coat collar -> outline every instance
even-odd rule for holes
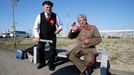
[[[78,31],[81,31],[83,29],[89,31],[91,30],[91,25],[88,24],[83,28],[79,26],[78,29]]]

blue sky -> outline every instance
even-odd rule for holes
[[[77,18],[76,20],[77,15],[82,13],[86,15],[89,23],[97,26],[99,30],[119,29],[134,29],[134,0],[50,0],[54,3],[53,12],[57,13],[63,23],[64,26],[62,34],[63,33],[65,33],[67,29],[70,29],[71,23],[75,21],[76,22],[77,22]],[[42,8],[42,2],[45,0],[20,0],[15,9],[15,18],[17,25],[16,24],[17,30],[23,30],[27,31],[33,28],[34,22],[37,15],[38,14],[43,11]],[[7,31],[5,30],[11,29],[12,23],[12,13],[11,4],[11,0],[0,0],[0,11],[1,9],[0,16],[0,32]],[[68,16],[68,21],[67,18],[67,14]],[[67,24],[67,23],[69,23],[68,27]]]

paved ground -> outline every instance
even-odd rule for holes
[[[8,50],[0,49],[0,75],[79,75],[79,72],[74,66],[71,62],[67,62],[64,58],[64,61],[63,59],[61,60],[57,60],[56,65],[57,63],[57,66],[55,70],[56,71],[49,71],[47,66],[39,70],[37,68],[36,70],[37,64],[32,63],[28,62],[28,59],[21,60],[17,60],[15,57],[15,52],[13,52]],[[110,68],[110,71],[111,75],[134,75],[134,73],[124,72],[115,70],[111,70]],[[96,71],[95,73],[94,71],[93,75],[97,75]]]

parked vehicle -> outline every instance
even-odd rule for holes
[[[2,36],[3,38],[7,38],[11,37],[10,34],[11,33],[3,33]]]
[[[0,34],[0,38],[2,38],[2,34]]]
[[[29,34],[25,31],[15,31],[16,35],[16,37],[29,37]],[[13,31],[11,31],[10,36],[13,37]]]

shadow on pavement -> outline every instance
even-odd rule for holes
[[[80,72],[78,70],[74,65],[69,65],[71,66],[67,66],[60,69],[51,74],[52,75],[79,75]]]
[[[55,63],[54,62],[55,66],[58,66],[68,62],[69,60],[66,58],[56,58]]]

